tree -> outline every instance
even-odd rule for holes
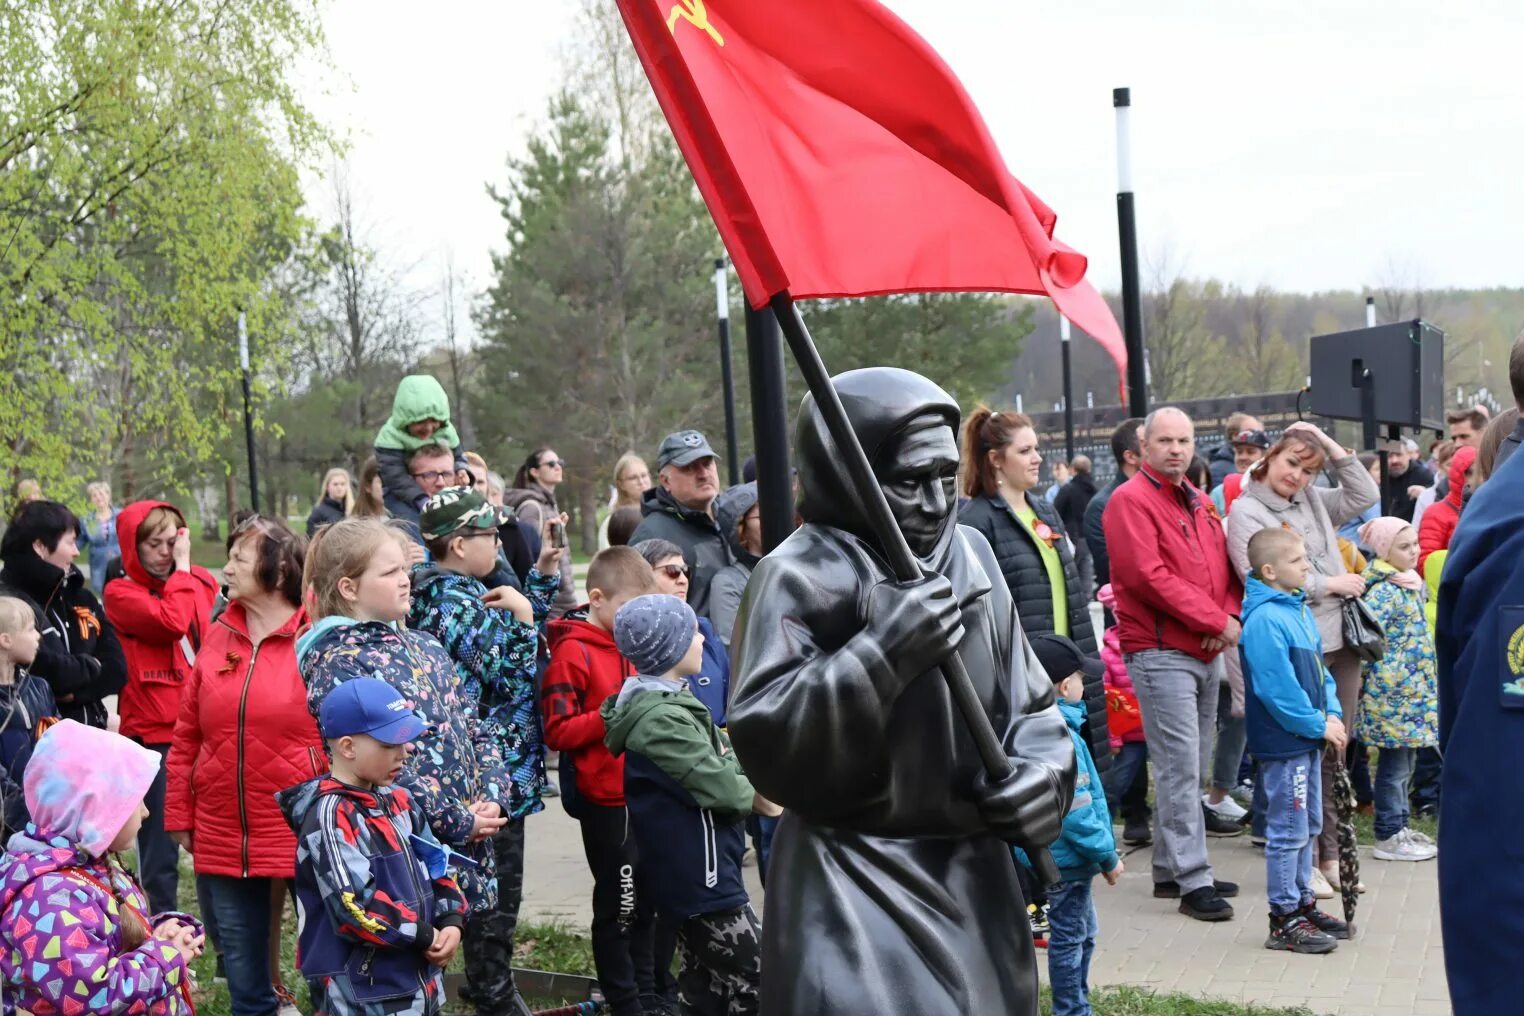
[[[222,406],[237,391],[236,314],[243,307],[254,329],[281,312],[266,281],[289,256],[300,229],[297,165],[327,145],[327,135],[301,104],[285,75],[292,61],[323,51],[317,11],[297,0],[155,3],[126,0],[19,0],[0,7],[0,197],[0,427],[11,475],[37,475],[54,495],[78,497],[85,481],[123,461],[118,491],[130,496],[143,483],[162,483],[194,463],[216,467],[229,419]]]

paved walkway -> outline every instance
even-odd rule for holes
[[[1369,885],[1357,915],[1358,937],[1327,957],[1308,957],[1265,951],[1264,856],[1244,838],[1213,841],[1212,856],[1219,877],[1242,883],[1235,921],[1205,925],[1177,914],[1173,902],[1152,899],[1149,848],[1140,849],[1127,858],[1129,870],[1115,889],[1095,881],[1102,934],[1092,967],[1092,985],[1127,985],[1270,1006],[1304,1006],[1315,1013],[1356,1016],[1444,1016],[1449,1013],[1440,939],[1435,865],[1377,862],[1365,850],[1364,881]],[[529,820],[525,916],[534,920],[559,919],[584,928],[589,918],[590,881],[582,855],[578,827],[553,800],[545,811]],[[753,864],[745,872],[755,905],[761,910],[762,894]]]

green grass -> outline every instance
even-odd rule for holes
[[[1270,1008],[1224,1001],[1197,999],[1181,995],[1159,995],[1144,989],[1124,987],[1112,989],[1102,989],[1092,992],[1090,1001],[1096,1016],[1314,1016],[1311,1010],[1303,1008]],[[1050,1016],[1051,1008],[1045,987],[1042,1002],[1042,1016]]]

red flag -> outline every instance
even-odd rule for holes
[[[1106,347],[1125,379],[1126,351],[1117,322],[1098,292],[1083,279],[1087,259],[1051,237],[1056,215],[1008,171],[971,99],[940,57],[894,14],[871,0],[617,0],[641,62],[734,263],[748,300],[756,308],[784,290],[796,298],[857,296],[926,291],[979,291],[1048,294],[1067,317]]]

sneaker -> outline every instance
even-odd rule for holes
[[[1403,835],[1404,829],[1388,839],[1378,841],[1374,847],[1373,856],[1377,859],[1388,861],[1422,862],[1437,857],[1437,848]]]
[[[1246,808],[1250,808],[1252,804],[1254,789],[1253,781],[1245,780],[1230,792],[1230,796],[1234,798],[1239,804]]]
[[[1349,925],[1344,921],[1334,916],[1318,910],[1315,903],[1309,903],[1297,912],[1318,930],[1337,940],[1350,940],[1350,932]]]
[[[1125,824],[1122,836],[1123,845],[1136,846],[1146,846],[1152,843],[1151,830],[1148,821],[1135,824]]]
[[[545,785],[542,789],[541,794],[542,798],[558,798],[560,794],[558,787],[553,781],[547,780]]]
[[[1036,904],[1029,904],[1027,909],[1033,937],[1046,939],[1050,929],[1048,914],[1048,908],[1046,904],[1039,908]]]
[[[1232,906],[1211,887],[1203,887],[1184,894],[1178,908],[1179,912],[1194,919],[1206,922],[1213,922],[1229,920],[1235,915]]]
[[[1154,883],[1153,897],[1163,899],[1180,899],[1180,888],[1178,883],[1174,881],[1160,881]],[[1225,898],[1236,897],[1240,891],[1237,883],[1219,880],[1214,880],[1212,888],[1218,896]]]
[[[1266,836],[1251,834],[1250,839],[1251,845],[1257,848],[1266,848],[1268,841]]]
[[[1399,833],[1410,841],[1414,841],[1426,846],[1437,846],[1436,841],[1426,834],[1411,828],[1405,828]]]
[[[1271,950],[1317,955],[1330,953],[1337,948],[1337,940],[1320,930],[1299,912],[1281,917],[1272,914],[1270,918],[1270,932],[1264,947]]]
[[[1213,837],[1226,838],[1239,836],[1245,831],[1242,822],[1238,820],[1231,820],[1206,807],[1203,802],[1203,811],[1205,822],[1206,834]]]
[[[1333,891],[1338,892],[1343,889],[1338,874],[1338,866],[1335,864],[1326,869],[1321,869],[1325,880]],[[1357,883],[1354,891],[1358,894],[1364,894],[1367,890],[1366,884],[1362,881]]]
[[[1334,898],[1336,892],[1320,868],[1314,867],[1311,876],[1310,887],[1316,899],[1326,900]]]
[[[1209,795],[1203,795],[1203,804],[1209,812],[1234,822],[1240,822],[1248,815],[1248,811],[1230,796],[1224,797],[1222,801],[1214,804],[1209,800]]]
[[[272,986],[278,1002],[277,1016],[303,1016],[295,995],[282,985],[277,984]]]

